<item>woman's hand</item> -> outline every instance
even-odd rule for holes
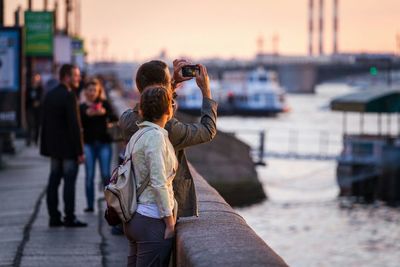
[[[83,164],[85,161],[85,157],[83,153],[82,155],[79,155],[78,158],[77,162],[78,160],[78,164]]]
[[[164,235],[164,239],[167,239],[173,237],[175,234],[175,225],[176,221],[174,217],[174,216],[171,215],[163,218],[166,225],[166,227]]]
[[[96,116],[101,116],[106,114],[106,109],[103,107],[102,107],[98,109],[90,108],[87,109],[86,113],[89,117]]]
[[[105,115],[106,113],[106,109],[103,107],[100,108],[96,110],[96,115],[101,116],[101,115]]]
[[[164,235],[164,239],[168,239],[174,237],[175,235],[175,226],[171,226],[173,227],[166,227]]]

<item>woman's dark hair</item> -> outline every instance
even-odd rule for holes
[[[141,65],[138,70],[136,76],[136,85],[140,93],[147,87],[153,85],[160,85],[167,86],[170,82],[166,70],[168,70],[168,66],[165,62],[158,60],[152,60]]]
[[[140,108],[142,112],[142,116],[144,120],[148,121],[153,122],[161,118],[161,116],[167,112],[172,104],[172,98],[170,90],[160,86],[155,86],[153,87],[148,87],[142,92],[140,102]]]

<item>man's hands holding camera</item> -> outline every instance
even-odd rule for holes
[[[173,62],[173,78],[172,76],[173,83],[178,84],[180,83],[191,79],[191,77],[183,77],[182,72],[182,67],[183,67],[190,64],[190,62],[184,59],[175,59]]]
[[[197,84],[202,92],[203,97],[209,98],[211,99],[210,83],[206,67],[204,65],[200,64],[193,65],[188,61],[184,59],[178,59],[173,61],[174,72],[173,75],[173,81],[177,84],[189,80],[194,77],[195,77]],[[183,68],[187,68],[184,71]],[[189,75],[189,77],[186,76]]]

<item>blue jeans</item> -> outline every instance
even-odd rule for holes
[[[110,143],[102,143],[97,141],[91,144],[84,144],[85,161],[85,165],[86,175],[85,184],[87,203],[88,208],[94,208],[94,185],[95,175],[96,161],[99,160],[100,165],[100,169],[102,181],[104,186],[107,184],[110,177],[110,168],[112,156],[112,149]]]
[[[65,220],[72,221],[76,218],[74,213],[75,207],[75,187],[78,170],[79,166],[77,160],[69,159],[65,159],[51,158],[51,162],[49,179],[47,189],[47,196],[46,198],[48,210],[50,216],[50,220],[57,221],[61,219],[61,214],[58,208],[58,188],[60,184],[62,177],[64,180],[63,196],[64,202],[64,206]]]

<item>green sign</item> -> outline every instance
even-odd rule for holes
[[[28,56],[53,56],[53,47],[54,19],[53,12],[36,12],[27,11],[25,14],[25,54]]]

